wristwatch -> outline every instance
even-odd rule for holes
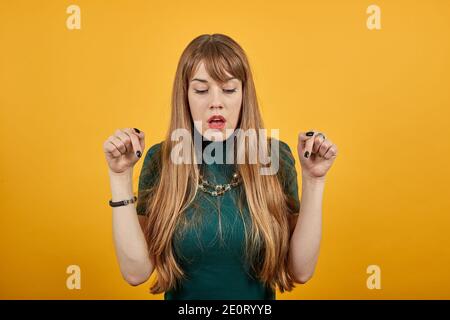
[[[111,207],[115,207],[124,206],[131,203],[135,203],[137,199],[137,197],[135,196],[131,199],[130,199],[114,202],[111,200],[110,199],[109,204]]]

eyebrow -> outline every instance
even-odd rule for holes
[[[191,80],[191,82],[196,81],[198,81],[204,83],[208,83],[208,81],[204,79],[195,78]],[[234,79],[238,79],[234,77],[231,77],[226,79],[227,82]]]

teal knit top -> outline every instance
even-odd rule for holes
[[[187,276],[176,289],[165,292],[164,300],[234,299],[260,300],[275,300],[275,292],[258,280],[256,276],[245,261],[245,232],[250,230],[251,222],[249,211],[246,201],[240,206],[238,200],[246,197],[242,183],[219,196],[213,196],[199,189],[193,202],[185,212],[187,219],[194,222],[189,229],[178,227],[173,239],[173,247],[176,259],[185,272]],[[290,202],[292,210],[287,214],[295,214],[299,213],[300,203],[298,195],[297,175],[294,158],[288,145],[279,139],[280,155],[278,175]],[[145,215],[146,203],[144,193],[158,182],[159,175],[157,163],[163,141],[154,145],[147,151],[139,177],[138,192],[138,198],[136,209],[139,215]],[[229,183],[235,171],[235,164],[217,163],[209,164],[205,163],[199,164],[201,172],[208,182],[215,184],[222,184]],[[226,150],[226,141],[218,142],[204,140],[201,145],[202,151],[212,144],[223,144],[223,160],[230,150]]]

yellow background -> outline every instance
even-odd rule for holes
[[[150,282],[137,287],[130,286],[121,277],[114,251],[111,226],[110,189],[102,144],[117,128],[136,127],[146,132],[146,149],[163,139],[168,124],[170,96],[176,65],[182,51],[193,38],[203,33],[226,33],[240,43],[249,55],[266,128],[280,128],[280,138],[288,143],[295,153],[298,132],[314,129],[324,132],[339,148],[339,155],[327,176],[323,205],[323,237],[319,261],[313,279],[289,293],[276,295],[278,299],[435,299],[450,298],[450,198],[448,194],[449,168],[450,1],[225,1],[42,1],[2,0],[0,4],[0,119],[1,155],[0,299],[57,299],[163,299],[148,293]],[[81,290],[67,290],[66,285],[66,267],[72,264],[81,266]],[[381,30],[367,30],[367,6],[374,3],[381,7]],[[68,30],[66,9],[72,3],[81,7],[81,30]],[[368,290],[366,267],[373,264],[381,267],[381,290]],[[135,192],[142,161],[134,169]],[[300,165],[296,155],[300,186]]]

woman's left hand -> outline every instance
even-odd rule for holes
[[[332,165],[337,155],[337,146],[331,142],[331,140],[325,137],[325,134],[318,131],[312,130],[308,132],[300,132],[298,136],[298,145],[297,149],[302,171],[302,176],[314,179],[324,179],[326,174]]]

